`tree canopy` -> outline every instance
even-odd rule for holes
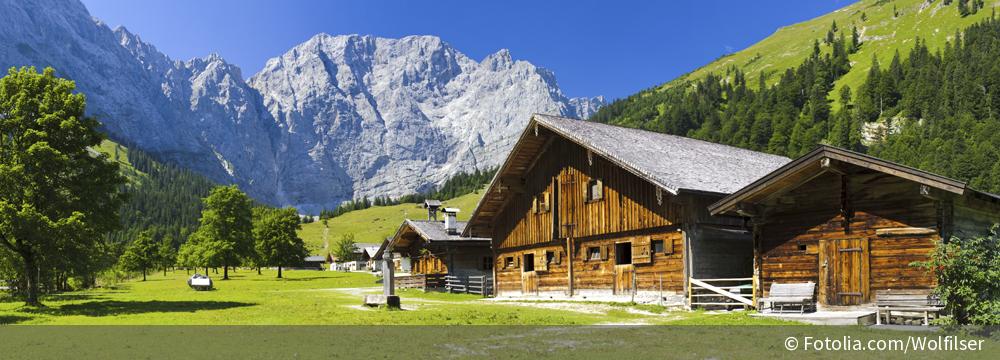
[[[121,190],[125,180],[119,173],[118,164],[90,148],[100,144],[104,137],[97,129],[100,124],[96,119],[85,116],[85,95],[74,92],[74,82],[56,77],[53,68],[47,68],[40,74],[32,67],[8,70],[8,75],[0,80],[0,248],[11,256],[0,257],[17,263],[5,265],[18,271],[26,303],[39,306],[40,281],[57,282],[70,276],[92,280],[97,270],[110,262],[104,235],[120,226],[118,212],[124,196]]]
[[[252,202],[246,194],[239,190],[236,185],[214,187],[203,201],[204,205],[199,227],[189,238],[179,253],[179,260],[182,264],[190,266],[222,266],[224,270],[223,280],[228,279],[228,267],[239,265],[242,260],[253,255],[252,212]]]
[[[278,270],[277,278],[282,278],[282,267],[300,264],[308,254],[302,239],[298,237],[297,232],[300,228],[298,212],[293,208],[285,208],[276,210],[265,208],[255,208],[253,232],[255,243],[256,257],[259,266],[276,266]]]

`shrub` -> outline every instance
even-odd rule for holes
[[[1000,326],[1000,237],[998,237],[998,226],[994,226],[988,236],[965,239],[953,238],[949,241],[940,243],[933,253],[930,260],[915,264],[934,272],[938,283],[935,291],[946,303],[946,309],[953,315],[953,321],[960,325]]]

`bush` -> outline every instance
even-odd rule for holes
[[[994,226],[988,236],[967,239],[953,238],[949,241],[940,243],[932,254],[931,260],[916,264],[934,272],[938,283],[935,291],[946,303],[946,309],[953,315],[952,321],[957,325],[1000,326],[1000,237],[998,237],[998,226]]]

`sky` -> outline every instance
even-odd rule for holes
[[[214,53],[239,66],[247,78],[261,69],[265,62],[318,33],[339,34],[362,34],[393,38],[411,35],[435,35],[477,61],[503,48],[509,49],[513,57],[553,71],[564,94],[571,97],[604,95],[610,99],[625,97],[642,89],[666,82],[710,62],[722,55],[745,48],[768,36],[780,27],[807,20],[848,5],[848,1],[755,0],[751,1],[542,1],[369,0],[365,1],[297,0],[274,1],[252,0],[170,0],[150,1],[82,0],[92,14],[113,28],[121,24],[172,58],[184,60]]]

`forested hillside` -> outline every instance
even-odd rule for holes
[[[975,14],[989,13],[983,20],[945,37],[936,29],[924,29],[900,46],[884,46],[880,40],[864,36],[858,27],[868,16],[861,10],[897,5],[891,1],[852,5],[839,13],[851,8],[856,20],[844,22],[829,21],[823,34],[812,39],[808,55],[797,65],[780,72],[775,82],[767,71],[759,71],[750,78],[741,66],[731,66],[723,70],[642,92],[602,108],[591,120],[688,136],[788,156],[800,156],[822,142],[869,153],[923,169],[967,181],[981,190],[1000,192],[1000,140],[997,136],[1000,125],[992,105],[1000,103],[1000,22],[994,19],[994,12],[979,1],[942,1],[920,3],[920,11],[936,10],[937,24],[947,16],[961,21]],[[936,40],[944,37],[948,39],[935,48]],[[844,80],[860,73],[856,81]],[[860,54],[868,54],[866,59],[858,59]]]
[[[107,140],[101,147],[101,151],[108,153],[111,160],[118,161],[123,172],[127,175],[129,182],[127,186],[128,200],[121,210],[121,229],[109,235],[113,244],[124,244],[134,239],[138,233],[148,229],[153,231],[158,240],[162,235],[168,237],[175,247],[182,243],[197,226],[202,204],[201,199],[206,196],[215,184],[201,175],[174,165],[157,161],[142,151],[130,149]]]

